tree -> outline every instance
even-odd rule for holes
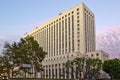
[[[0,59],[0,74],[3,74],[5,76],[9,76],[10,72],[10,69],[11,65],[10,67],[8,60],[7,62],[8,58],[4,56],[1,56]]]
[[[15,72],[13,70],[14,67],[19,66],[20,62],[18,60],[19,59],[20,51],[19,50],[21,49],[19,48],[18,44],[16,42],[14,42],[11,44],[8,43],[8,42],[5,42],[4,48],[2,53],[3,54],[3,57],[5,62],[4,62],[4,66],[8,67],[10,73],[10,68],[12,70],[12,77],[15,74],[16,71]],[[13,63],[11,64],[11,62]],[[6,64],[7,63],[7,65]],[[19,55],[18,54],[19,54]],[[6,61],[7,61],[7,62]],[[13,74],[14,73],[14,74]]]
[[[26,62],[27,63],[32,63],[36,66],[36,70],[38,71],[42,69],[40,68],[42,60],[44,59],[46,54],[47,54],[44,50],[43,52],[43,48],[38,46],[40,45],[36,42],[38,41],[35,41],[33,37],[28,37],[30,36],[27,37],[23,39],[22,38],[19,44],[21,50],[19,51],[22,52],[23,55],[24,55],[28,58],[27,59]],[[26,59],[27,58],[24,58],[24,56],[23,57],[22,55],[23,59]],[[22,62],[23,61],[25,60],[22,60]]]
[[[73,71],[77,74],[76,75],[77,79],[79,74],[79,79],[82,80],[82,73],[83,75],[84,80],[87,75],[89,80],[90,78],[91,80],[92,75],[95,79],[98,75],[98,73],[101,69],[102,65],[102,61],[98,59],[87,58],[83,57],[78,57],[73,60],[69,61],[66,62],[67,67],[75,66],[76,68],[77,69]]]
[[[21,55],[18,56],[20,56],[19,60],[21,64],[22,63],[25,64],[23,63],[28,64],[33,64],[35,67],[35,72],[36,70],[35,74],[36,76],[36,72],[42,71],[41,70],[41,65],[42,67],[41,63],[43,59],[44,59],[46,54],[47,54],[44,50],[43,52],[43,48],[38,46],[40,45],[36,42],[38,41],[35,41],[33,37],[28,36],[28,37],[25,38],[20,40],[20,42],[18,44],[20,48]]]
[[[88,58],[86,61],[86,74],[88,75],[89,79],[92,77],[96,78],[97,77],[99,73],[97,73],[101,70],[102,66],[102,61],[100,59],[96,59]]]
[[[72,61],[75,63],[76,69],[76,74],[79,75],[79,79],[82,80],[81,73],[85,74],[84,73],[84,71],[85,67],[84,69],[85,65],[84,67],[85,63],[85,58],[84,57],[80,58],[78,58],[80,57],[76,58]]]
[[[112,78],[119,79],[120,77],[120,59],[110,59],[112,60],[108,60],[104,61],[103,66],[103,71],[104,71],[109,74],[110,74],[111,78],[111,80],[114,79]]]
[[[33,64],[35,67],[35,71],[37,72],[41,71],[41,65],[42,67],[41,63],[43,59],[44,59],[46,54],[47,54],[44,50],[43,52],[43,48],[39,46],[40,45],[36,42],[38,41],[35,41],[33,37],[28,36],[24,38],[20,38],[22,39],[17,43],[15,42],[11,44],[7,43],[5,43],[4,49],[2,53],[3,55],[3,56],[7,57],[7,60],[5,61],[12,61],[13,63],[12,67],[15,66],[19,66],[20,62],[22,64]],[[20,68],[24,71],[26,72],[24,73],[28,72],[28,69],[27,68]],[[9,62],[8,64],[10,65]]]

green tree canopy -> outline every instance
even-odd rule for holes
[[[84,72],[85,66],[85,58],[84,57],[80,58],[78,58],[80,57],[76,58],[72,61],[75,63],[76,69],[76,73],[79,75],[80,79],[81,80],[82,79],[81,76],[82,71],[84,74],[85,70]]]
[[[88,58],[86,61],[86,73],[87,73],[89,78],[92,76],[94,76],[96,79],[98,75],[100,70],[101,70],[102,66],[102,61],[101,60],[97,58],[97,59]]]
[[[83,76],[84,78],[87,74],[89,80],[93,75],[96,79],[98,75],[98,74],[102,67],[102,61],[99,59],[95,59],[82,57],[78,57],[73,60],[69,61],[66,62],[66,64],[67,66],[65,67],[68,67],[71,66],[69,67],[74,66],[76,67],[76,70],[74,71],[78,76],[79,74],[79,79],[82,80],[82,74],[83,72]]]
[[[119,79],[120,77],[120,59],[110,59],[112,60],[108,60],[104,61],[103,66],[103,70],[109,74],[110,74],[111,78]]]
[[[20,56],[18,60],[20,63],[24,63],[31,64],[31,63],[35,65],[36,66],[36,70],[39,71],[40,69],[41,63],[43,59],[44,59],[46,54],[47,54],[44,50],[43,52],[43,48],[38,46],[40,45],[36,42],[38,41],[35,41],[33,37],[29,37],[29,36],[25,38],[20,40],[20,42],[18,43],[20,50],[18,50],[22,53],[21,54],[17,54]]]
[[[6,42],[2,53],[3,55],[3,59],[6,59],[3,64],[6,66],[8,66],[10,68],[14,66],[19,66],[20,62],[22,64],[33,64],[35,66],[36,70],[36,71],[40,71],[41,69],[41,63],[43,59],[44,59],[46,54],[47,54],[44,50],[43,52],[43,48],[39,46],[40,45],[36,42],[38,41],[35,41],[33,37],[28,36],[24,38],[21,38],[19,42],[18,43],[16,42],[12,42],[14,43],[10,44]],[[13,62],[12,66],[10,67],[11,64],[8,62],[11,61]],[[7,65],[6,63],[7,60]]]

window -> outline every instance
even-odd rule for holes
[[[70,56],[73,57],[73,54]]]
[[[74,52],[74,15],[72,15],[72,49]]]
[[[79,11],[79,8],[77,8],[77,11]]]
[[[93,57],[93,54],[91,54],[91,57]]]
[[[80,30],[80,28],[77,28],[77,30]]]
[[[67,14],[70,15],[70,13]]]
[[[95,54],[98,56],[99,56],[99,53]]]
[[[75,11],[72,11],[72,15],[74,12]]]
[[[54,65],[57,67],[57,64]]]

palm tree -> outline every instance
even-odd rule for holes
[[[102,65],[102,61],[98,59],[92,59],[90,58],[86,60],[86,72],[88,76],[88,80],[89,79],[92,77],[97,77],[98,75],[98,73],[101,69]]]
[[[75,58],[73,61],[76,67],[76,74],[80,75],[79,76],[79,79],[82,80],[82,74],[80,73],[84,73],[85,58],[83,57],[81,58]]]

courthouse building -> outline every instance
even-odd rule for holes
[[[95,42],[95,17],[93,12],[83,3],[81,3],[72,8],[68,9],[63,12],[62,12],[53,18],[49,20],[43,24],[37,27],[31,32],[26,34],[25,36],[29,35],[34,37],[35,40],[39,42],[40,47],[43,47],[44,51],[46,51],[48,53],[42,63],[44,70],[39,75],[38,73],[38,77],[51,78],[66,78],[66,70],[65,65],[66,61],[74,59],[74,58],[86,55],[86,53],[93,52],[97,49],[94,48],[96,47]],[[73,76],[72,77],[76,79],[76,75],[71,69],[70,73],[72,73]],[[71,79],[71,74],[69,74],[69,79],[70,77]],[[75,70],[75,67],[74,68]]]

